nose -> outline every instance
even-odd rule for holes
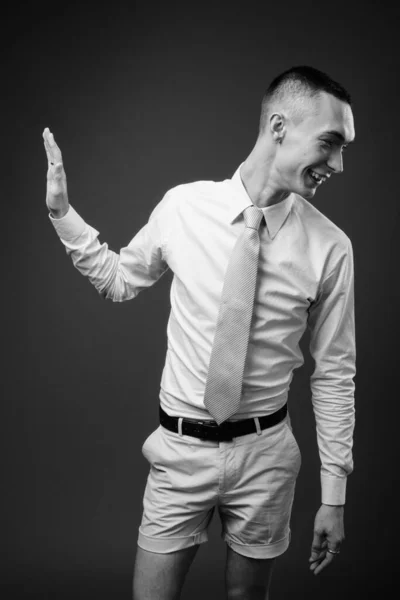
[[[332,154],[327,162],[328,166],[333,172],[338,173],[342,173],[343,171],[343,157],[341,152],[340,151]]]

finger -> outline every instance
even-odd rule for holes
[[[331,563],[334,559],[334,555],[330,553],[327,553],[323,561],[318,565],[316,567],[313,571],[314,575],[318,575],[322,570],[331,564]]]
[[[50,145],[47,137],[44,137],[44,144],[49,166],[54,164],[55,160],[55,158],[52,149]]]
[[[45,147],[49,163],[53,163],[54,164],[62,162],[62,155],[60,149],[56,143],[53,135],[49,129],[45,128],[43,135]]]
[[[327,541],[325,538],[322,543],[321,542],[320,546],[318,550],[316,546],[314,546],[314,540],[311,550],[311,554],[309,558],[310,563],[321,560],[325,555],[327,547]]]
[[[310,561],[310,565],[309,566],[311,571],[313,571],[323,562],[326,557],[326,551],[322,551],[318,558],[312,561]]]
[[[51,154],[54,158],[56,162],[61,162],[61,152],[58,146],[55,141],[53,134],[49,131],[48,135],[47,136],[47,142],[49,150]]]
[[[50,151],[50,147],[48,141],[48,132],[49,132],[48,128],[46,128],[43,133],[44,145],[48,161],[50,162],[51,158]]]
[[[49,153],[51,151],[51,147],[50,138],[51,133],[49,129],[47,128],[45,128],[42,135],[43,135],[44,143],[46,149]]]
[[[310,570],[313,571],[323,562],[326,556],[326,553],[324,553],[320,555],[318,559],[317,559],[311,563],[310,564]]]
[[[326,540],[324,539],[324,535],[317,532],[314,532],[314,534],[311,549],[311,558],[313,561],[317,559],[326,546]]]

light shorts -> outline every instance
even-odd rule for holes
[[[291,427],[289,413],[281,422],[274,426],[261,431],[237,437],[227,442],[208,441],[169,431],[161,425],[146,438],[141,451],[151,466],[143,497],[143,513],[138,535],[138,545],[145,550],[158,553],[168,553],[206,542],[208,538],[207,528],[217,506],[222,526],[221,536],[231,548],[241,555],[256,558],[273,558],[286,551],[290,542],[290,520],[296,481],[301,465],[301,453]]]

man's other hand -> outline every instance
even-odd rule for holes
[[[48,161],[46,202],[47,206],[53,217],[58,218],[62,218],[68,211],[69,207],[66,176],[63,165],[62,156],[60,149],[56,143],[53,135],[48,128],[44,128],[43,134],[44,144]]]

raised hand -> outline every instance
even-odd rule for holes
[[[48,161],[46,203],[48,208],[54,218],[62,218],[68,211],[69,207],[66,176],[63,165],[61,151],[54,139],[53,135],[48,128],[44,128],[43,134],[44,144]]]

